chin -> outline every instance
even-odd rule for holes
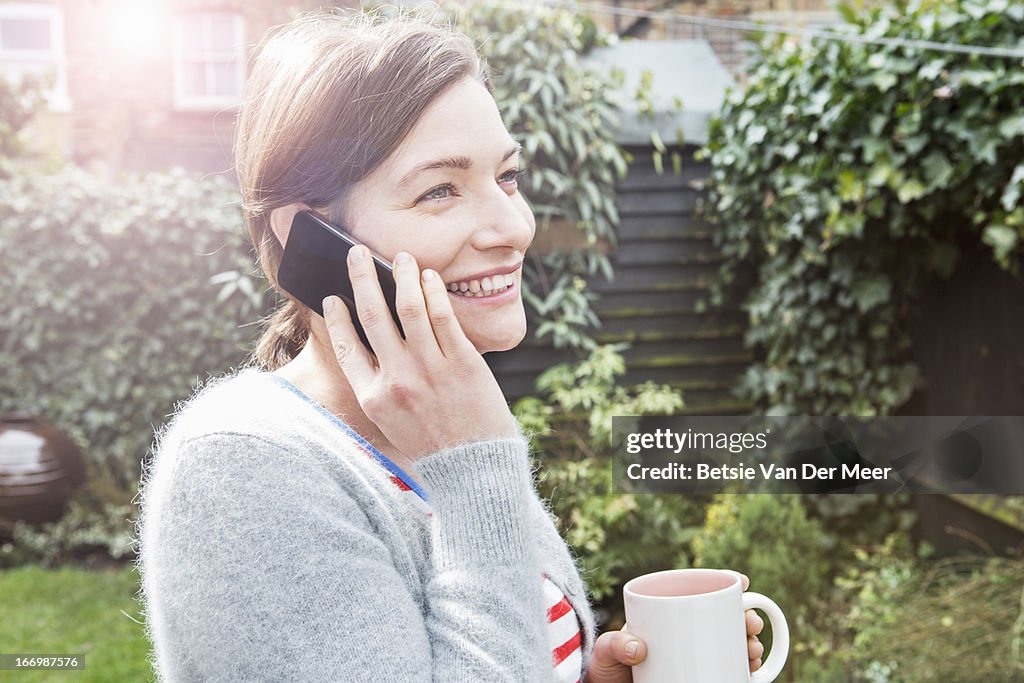
[[[521,328],[517,328],[514,332],[508,333],[499,337],[492,335],[471,336],[470,340],[479,353],[484,354],[492,352],[498,352],[510,350],[518,346],[524,340],[526,333],[526,327],[524,323]]]

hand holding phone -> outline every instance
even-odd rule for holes
[[[374,278],[375,270],[364,246],[353,248],[349,262],[355,299],[368,324],[364,328],[373,346],[375,357],[356,341],[356,334],[346,307],[332,297],[325,318],[337,361],[365,415],[377,426],[383,435],[405,458],[414,459],[455,445],[499,439],[519,439],[495,448],[527,451],[525,443],[517,434],[516,425],[500,387],[483,357],[464,332],[452,306],[452,297],[438,273],[430,269],[420,271],[414,256],[404,253],[396,254],[394,274],[404,337],[387,317],[384,297]]]
[[[353,237],[312,211],[300,211],[294,216],[278,272],[278,282],[283,289],[318,314],[323,316],[322,302],[325,296],[335,295],[341,298],[349,309],[357,334],[364,345],[372,351],[372,347],[358,318],[347,260],[349,250],[358,243]],[[378,279],[392,317],[401,333],[402,327],[395,307],[396,289],[391,264],[371,251]]]

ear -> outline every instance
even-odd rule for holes
[[[270,215],[270,221],[271,229],[283,248],[286,244],[290,231],[292,222],[296,213],[305,210],[310,210],[310,207],[304,203],[297,202],[273,209]]]

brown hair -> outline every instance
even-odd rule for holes
[[[490,89],[485,67],[470,40],[464,35],[406,13],[392,18],[332,10],[303,13],[287,24],[273,28],[262,38],[248,79],[244,103],[238,118],[234,153],[246,224],[264,275],[287,298],[264,322],[264,330],[248,360],[273,371],[293,359],[308,340],[310,309],[280,290],[276,275],[283,249],[270,227],[270,213],[275,208],[299,201],[322,210],[334,223],[342,223],[346,190],[376,169],[395,150],[417,122],[423,111],[450,86],[465,77],[474,77]]]

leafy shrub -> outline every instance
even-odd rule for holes
[[[111,483],[108,504],[128,504],[137,485],[141,463],[152,440],[154,427],[162,424],[175,402],[188,396],[198,382],[241,361],[255,331],[238,324],[260,311],[263,302],[256,281],[237,271],[252,271],[233,190],[227,183],[204,180],[180,171],[127,176],[108,183],[70,165],[55,174],[25,172],[0,181],[0,239],[8,257],[0,279],[7,303],[0,313],[0,412],[17,408],[41,415],[70,436],[85,453],[91,476]],[[235,271],[228,281],[217,275],[226,271]]]
[[[807,516],[799,496],[759,494],[718,494],[707,509],[704,528],[692,543],[696,566],[734,569],[749,575],[752,590],[763,593],[777,602],[787,617],[792,635],[791,664],[786,665],[791,680],[813,680],[805,669],[809,662],[820,659],[826,649],[824,639],[816,622],[828,618],[827,599],[828,577],[833,569],[828,553],[826,536],[820,524]]]
[[[751,365],[741,385],[744,398],[775,414],[885,414],[903,403],[913,390],[919,370],[904,357],[912,342],[904,311],[927,278],[952,274],[964,239],[984,242],[1002,267],[1017,272],[1024,243],[1024,77],[1018,59],[836,41],[813,41],[800,47],[766,38],[744,93],[733,92],[709,129],[709,143],[700,153],[710,158],[712,169],[706,213],[725,256],[720,286],[732,281],[745,264],[757,270],[756,282],[745,304],[751,319],[747,342],[765,349],[764,361]],[[876,7],[859,14],[844,5],[848,34],[992,46],[1019,46],[1024,36],[1024,6],[1004,0],[921,0]]]
[[[682,408],[682,396],[671,388],[650,382],[629,389],[615,384],[626,368],[617,346],[599,346],[581,363],[556,365],[537,379],[542,396],[518,400],[514,410],[526,432],[534,435],[535,450],[542,466],[539,487],[542,495],[549,498],[562,533],[579,557],[591,594],[613,613],[612,621],[621,624],[621,586],[629,579],[646,572],[689,565],[688,546],[703,520],[703,498],[672,495],[611,494],[612,476],[610,454],[611,416],[616,415],[672,414]]]
[[[58,567],[70,562],[88,562],[98,560],[102,563],[127,559],[135,553],[132,524],[136,509],[131,503],[119,504],[108,504],[80,495],[71,500],[65,513],[59,521],[36,526],[20,521],[15,523],[12,543],[0,548],[0,567],[21,565],[31,563],[49,567]]]

